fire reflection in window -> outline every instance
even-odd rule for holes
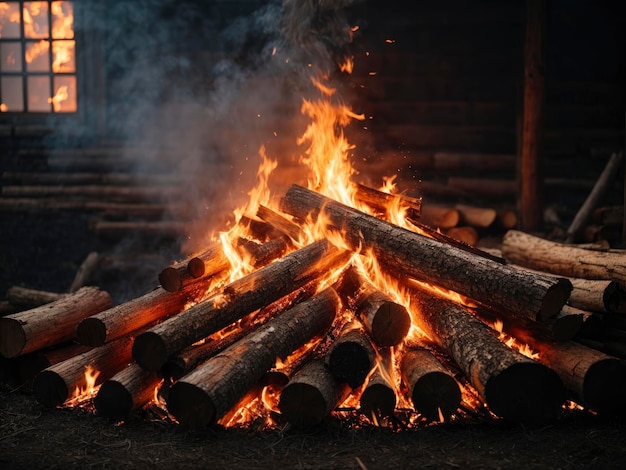
[[[75,47],[73,1],[9,1],[0,3],[0,112],[43,112],[66,113],[77,112]]]

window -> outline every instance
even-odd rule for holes
[[[57,113],[72,113],[77,111],[75,50],[73,1],[9,1],[0,3],[0,112]]]

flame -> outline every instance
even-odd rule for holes
[[[84,378],[84,385],[76,387],[71,398],[67,399],[63,406],[71,407],[87,405],[91,402],[91,400],[96,394],[99,388],[96,384],[97,379],[101,372],[89,365],[87,365],[85,369]]]

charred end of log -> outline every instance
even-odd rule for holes
[[[76,338],[80,344],[92,347],[102,346],[106,341],[107,335],[106,326],[99,318],[88,317],[79,323],[76,328]]]
[[[397,303],[388,301],[380,304],[375,313],[371,326],[371,330],[372,338],[377,345],[381,347],[388,347],[395,346],[401,343],[408,333],[411,326],[411,318],[409,313],[405,307]]]
[[[188,262],[186,267],[187,271],[192,277],[196,278],[200,278],[205,274],[206,270],[205,264],[203,260],[197,257],[192,257]]]
[[[190,428],[202,428],[215,423],[216,419],[216,410],[213,402],[204,390],[197,386],[183,381],[178,381],[171,387],[166,401],[168,410],[174,415],[181,425]]]
[[[137,336],[133,342],[132,351],[132,356],[139,366],[145,370],[153,372],[157,372],[167,362],[168,356],[167,348],[161,337],[157,334],[151,331],[147,331]]]
[[[333,376],[339,381],[347,383],[353,390],[363,384],[373,366],[368,353],[360,343],[350,341],[346,341],[333,348],[328,357],[328,367]]]
[[[322,422],[328,413],[329,404],[322,390],[312,384],[304,383],[292,383],[285,387],[281,394],[279,402],[279,408],[282,415],[289,423],[296,427],[307,427],[316,425]]]
[[[55,372],[47,370],[44,370],[35,377],[33,384],[33,392],[38,402],[47,407],[52,408],[61,405],[67,400],[69,393],[66,383],[60,375]]]
[[[13,358],[18,356],[24,348],[26,344],[26,335],[21,324],[18,320],[11,318],[5,317],[0,319],[0,354],[6,358]]]
[[[121,383],[113,380],[108,380],[103,383],[93,401],[94,407],[99,415],[112,420],[118,421],[127,418],[133,408],[133,397]]]
[[[411,392],[411,397],[415,410],[429,420],[434,421],[447,420],[456,412],[461,404],[462,396],[460,387],[457,381],[450,375],[444,372],[434,371],[424,375],[415,383]]]
[[[618,282],[613,281],[612,280],[604,291],[602,299],[604,305],[607,312],[614,312],[621,313],[626,312],[626,293],[623,289]]]
[[[557,282],[550,286],[545,294],[541,304],[540,310],[537,317],[542,320],[547,320],[555,317],[566,303],[573,289],[571,281],[565,278],[558,278]]]
[[[615,358],[604,359],[591,365],[585,376],[583,384],[583,398],[586,405],[597,413],[605,415],[618,414],[622,416],[626,413],[624,410],[624,397],[626,397],[626,363]]]
[[[378,414],[385,416],[392,416],[396,406],[397,399],[394,390],[387,385],[382,383],[376,383],[368,386],[362,393],[360,399],[360,411],[367,416],[370,416]]]
[[[166,291],[171,292],[175,292],[181,289],[183,282],[181,271],[179,269],[172,267],[167,267],[160,272],[158,278],[160,284]]]
[[[515,363],[487,381],[485,388],[485,398],[488,406],[493,413],[505,420],[513,422],[532,424],[543,424],[555,421],[560,415],[562,406],[566,398],[565,387],[556,372],[544,365],[530,361]]]

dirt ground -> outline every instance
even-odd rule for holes
[[[312,429],[292,429],[285,427],[269,431],[254,429],[225,429],[218,426],[203,430],[190,431],[171,421],[144,410],[136,412],[123,424],[113,423],[82,408],[45,408],[31,394],[7,384],[0,384],[0,469],[168,468],[255,469],[279,468],[313,469],[470,468],[492,469],[509,468],[540,469],[624,468],[626,464],[626,437],[624,419],[601,418],[582,411],[570,412],[556,423],[534,428],[476,417],[449,423],[404,429],[400,426],[377,426],[334,416]],[[1,219],[0,241],[1,289],[14,285],[60,292],[69,286],[79,264],[91,250],[132,253],[134,244],[107,244],[93,238],[87,229],[88,220],[56,214],[22,215]],[[121,302],[135,290],[143,292],[154,280],[154,269],[169,256],[162,246],[156,245],[149,250],[157,256],[155,266],[142,265],[143,269],[126,278],[113,276],[100,280]]]

